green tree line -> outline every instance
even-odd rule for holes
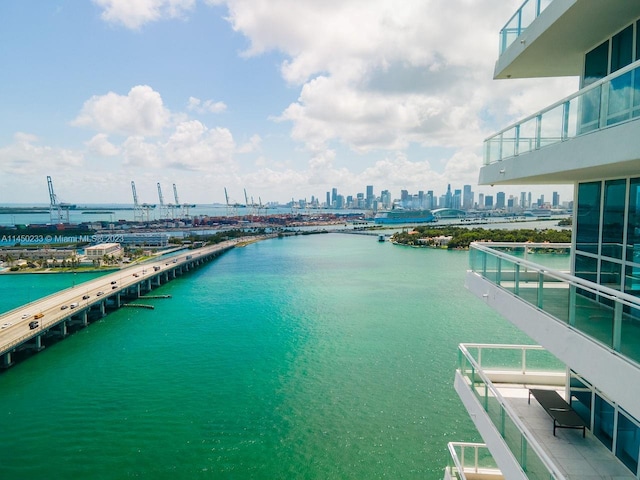
[[[470,243],[476,241],[511,242],[531,242],[540,243],[544,242],[559,243],[571,243],[571,230],[539,229],[516,229],[512,230],[476,228],[470,229],[459,227],[443,227],[417,226],[411,232],[405,231],[395,233],[392,237],[393,242],[406,245],[425,245],[425,241],[420,239],[427,239],[440,236],[452,236],[448,244],[448,249],[468,248]]]

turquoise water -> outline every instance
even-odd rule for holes
[[[225,478],[288,479],[440,479],[447,460],[447,441],[480,440],[452,387],[459,342],[524,342],[523,336],[463,288],[468,253],[409,248],[377,243],[376,237],[332,234],[268,240],[230,251],[213,262],[154,291],[173,298],[143,301],[155,304],[155,310],[122,309],[0,375],[0,478],[120,479],[125,478],[172,479]],[[15,280],[0,276],[0,290]]]

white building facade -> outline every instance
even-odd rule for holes
[[[587,479],[604,478],[640,478],[640,120],[640,0],[527,0],[500,33],[500,52],[494,74],[496,79],[571,76],[580,77],[580,90],[485,140],[485,159],[478,182],[483,185],[574,184],[573,234],[565,269],[536,263],[498,245],[473,244],[466,281],[467,288],[530,337],[540,347],[461,345],[455,388],[486,443],[480,446],[466,445],[467,451],[491,453],[494,463],[485,471],[502,472],[503,478]],[[585,440],[576,430],[551,431],[551,419],[527,393],[530,388],[557,390],[588,427]],[[465,444],[449,445],[454,459],[444,478],[466,478],[460,457]],[[487,360],[492,355],[503,360]],[[476,471],[483,470],[476,460]]]

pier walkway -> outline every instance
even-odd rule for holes
[[[227,241],[211,246],[185,251],[181,254],[163,258],[129,267],[60,291],[0,315],[0,369],[11,367],[14,362],[14,355],[25,350],[38,351],[44,349],[43,340],[51,337],[64,338],[70,330],[85,327],[92,321],[104,317],[108,310],[114,310],[167,282],[213,259],[238,245],[255,239],[255,237]]]

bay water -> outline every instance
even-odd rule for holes
[[[153,291],[172,296],[168,299],[140,300],[156,309],[121,309],[0,374],[0,479],[378,479],[441,479],[448,460],[447,442],[481,440],[453,388],[458,342],[530,343],[524,336],[463,287],[469,252],[400,247],[370,236],[332,233],[261,241],[226,253],[216,260]],[[0,312],[16,307],[23,299],[67,287],[78,278],[62,275],[0,276]]]

